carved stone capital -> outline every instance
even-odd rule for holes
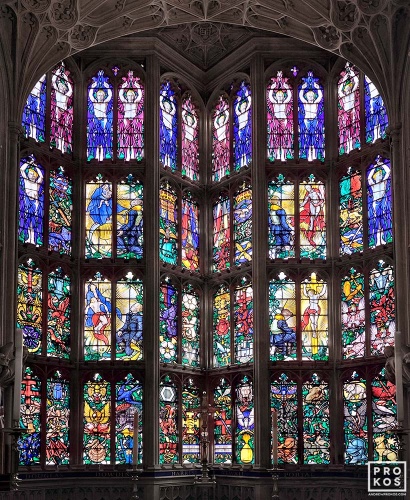
[[[16,141],[17,140],[18,141],[23,138],[24,138],[24,129],[21,124],[22,123],[14,122],[10,122],[8,123],[9,133],[10,135],[12,140]]]
[[[396,124],[392,124],[387,127],[386,132],[390,139],[392,145],[394,145],[398,143],[399,142],[402,128],[402,124],[400,123],[394,123]]]

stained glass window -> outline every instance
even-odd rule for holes
[[[50,142],[50,146],[55,148],[65,153],[72,153],[72,146],[73,116],[73,93],[74,87],[72,79],[68,70],[65,66],[64,61],[55,67],[52,72],[51,83],[51,119]]]
[[[395,321],[395,300],[393,267],[380,260],[374,269],[370,272],[369,281],[369,296],[370,318],[370,329],[371,355],[382,355],[386,346],[394,344]]]
[[[176,288],[171,284],[168,279],[161,284],[160,291],[160,361],[164,363],[176,363],[178,356],[178,296]]]
[[[250,85],[243,81],[240,85],[235,97],[233,104],[233,152],[234,170],[237,171],[244,167],[249,167],[252,159],[252,131],[251,108],[251,92]]]
[[[245,276],[234,290],[234,309],[233,313],[234,323],[234,335],[235,363],[245,363],[253,361],[253,290],[250,282]]]
[[[61,373],[57,371],[52,378],[47,379],[46,420],[46,465],[65,465],[69,463],[69,427],[70,405],[70,395],[69,382],[62,377]]]
[[[72,212],[73,208],[72,203],[72,182],[70,178],[65,175],[63,167],[50,172],[49,189],[49,223],[48,246],[48,250],[70,255],[71,251]]]
[[[293,90],[288,78],[284,77],[283,72],[278,70],[276,77],[271,78],[268,84],[266,96],[267,100],[267,127],[268,131],[267,144],[267,153],[268,159],[272,162],[276,160],[284,161],[289,160],[294,158],[294,148],[293,144],[294,136],[293,113]]]
[[[144,87],[139,77],[134,76],[133,71],[128,71],[127,76],[123,77],[118,87],[118,112],[117,135],[118,146],[117,151],[117,157],[126,161],[135,160],[140,161],[144,156]]]
[[[233,204],[234,234],[235,260],[235,264],[243,264],[252,261],[252,192],[249,186],[244,183],[235,195]]]
[[[70,277],[66,275],[61,267],[48,274],[48,298],[47,302],[48,306],[47,313],[47,355],[50,356],[65,359],[69,359],[71,350],[70,351],[71,310],[71,282]]]
[[[194,367],[199,367],[199,361],[200,335],[199,329],[200,327],[200,320],[199,297],[192,285],[188,285],[183,289],[182,296],[182,312],[181,316],[182,328],[182,339],[181,343],[182,347],[182,364]]]
[[[297,355],[296,316],[296,306],[295,283],[282,272],[277,279],[270,281],[269,286],[269,313],[270,335],[270,359],[273,361],[295,359]]]
[[[230,158],[231,154],[230,141],[230,124],[229,103],[226,97],[221,95],[212,113],[212,177],[213,181],[217,181],[230,174]]]
[[[182,158],[182,163],[181,174],[192,180],[198,180],[199,170],[199,118],[197,109],[190,94],[187,94],[182,101],[182,112],[181,116],[182,124],[181,154]]]
[[[231,316],[230,307],[230,297],[229,290],[223,285],[215,292],[213,299],[213,336],[214,366],[219,367],[229,365],[231,362],[231,327],[230,320]]]
[[[399,445],[398,435],[392,432],[397,426],[396,388],[394,384],[386,379],[385,369],[383,368],[378,375],[373,378],[371,387],[372,395],[372,405],[373,443],[374,453],[373,460],[378,461],[398,461]]]
[[[140,181],[134,179],[132,175],[128,175],[127,179],[117,184],[117,256],[123,258],[128,259],[132,258],[141,259],[143,255],[143,187]]]
[[[268,238],[269,246],[269,256],[271,259],[282,258],[291,258],[295,257],[295,191],[294,184],[285,178],[283,174],[279,174],[276,179],[269,183],[268,188],[268,215],[269,234]]]
[[[328,358],[328,318],[327,295],[327,284],[323,281],[317,278],[316,273],[311,273],[310,277],[305,279],[301,285],[301,326],[302,348],[302,359],[325,360]]]
[[[347,174],[340,179],[339,186],[339,194],[340,210],[339,214],[340,220],[340,251],[341,255],[349,255],[363,250],[363,210],[362,187],[361,173],[352,169],[349,167]]]
[[[278,438],[278,459],[279,463],[298,463],[298,406],[297,383],[290,379],[287,374],[283,373],[271,383],[271,410],[277,412]]]
[[[299,158],[311,161],[317,160],[324,161],[325,151],[324,105],[324,98],[323,87],[318,78],[315,77],[312,71],[309,71],[306,77],[302,77],[302,83],[298,88],[298,122],[299,144]]]
[[[343,356],[346,360],[365,356],[365,287],[363,274],[352,268],[347,276],[343,277],[341,284],[341,307]]]
[[[173,171],[175,171],[177,167],[177,146],[178,124],[177,102],[175,92],[170,82],[166,81],[162,83],[160,90],[160,161],[164,167],[168,167]]]
[[[104,70],[99,70],[96,76],[92,77],[92,81],[88,87],[88,94],[87,139],[87,157],[88,161],[95,159],[102,161],[108,159],[112,159],[113,155],[113,87],[108,76],[104,74]]]
[[[94,278],[85,284],[85,304],[84,317],[85,321],[84,330],[84,354],[86,360],[98,360],[111,358],[111,333],[112,315],[111,290],[111,283],[98,272]]]
[[[309,464],[326,464],[330,463],[329,414],[329,392],[328,385],[325,381],[321,380],[317,374],[313,374],[311,380],[305,382],[302,386],[303,410],[304,463]]]
[[[390,161],[379,156],[377,156],[374,162],[368,167],[366,175],[367,177],[368,226],[368,243],[371,248],[393,242],[392,223],[392,203],[391,180],[391,172]]]
[[[324,259],[326,256],[326,232],[325,209],[325,188],[323,183],[316,180],[312,173],[308,179],[300,184],[299,192],[300,212],[300,257],[305,258],[314,259],[319,258]]]
[[[19,191],[19,241],[23,243],[30,243],[40,247],[43,243],[44,193],[44,170],[42,166],[38,164],[34,156],[29,156],[21,159],[20,164]]]
[[[130,271],[125,278],[117,282],[116,287],[116,305],[118,318],[116,318],[116,359],[125,361],[134,360],[143,360],[143,285],[142,280],[135,278]]]
[[[339,154],[347,154],[361,146],[360,141],[360,98],[359,75],[358,70],[348,62],[340,75],[338,83],[338,114],[339,136]]]
[[[166,464],[177,463],[179,459],[179,444],[178,421],[178,391],[176,385],[170,376],[166,375],[160,384],[160,406],[159,410],[160,420],[160,425],[159,436],[160,456],[159,460],[160,464]]]
[[[198,410],[200,406],[200,399],[199,390],[195,385],[193,379],[188,379],[184,385],[182,391],[182,463],[198,463],[200,460],[200,422]]]
[[[228,195],[221,194],[218,200],[213,207],[213,270],[223,270],[230,267],[230,254],[231,256],[230,243],[231,239],[230,230],[231,225],[230,218],[231,217],[230,210],[230,201]]]
[[[43,274],[34,261],[30,258],[26,262],[19,265],[18,269],[17,292],[17,328],[22,329],[24,345],[28,348],[29,352],[40,354],[42,346],[42,328],[43,294],[42,288],[43,284]]]
[[[368,430],[367,401],[366,380],[361,377],[355,370],[343,385],[344,421],[345,463],[352,464],[363,465],[367,463],[368,457]]]
[[[21,435],[18,440],[19,464],[28,466],[39,464],[40,460],[40,454],[41,422],[41,383],[39,378],[35,375],[30,367],[26,367],[21,387],[21,403],[20,426],[23,430]]]
[[[237,386],[236,389],[236,400],[235,404],[236,414],[236,429],[235,438],[236,460],[237,463],[248,464],[254,463],[254,405],[252,381],[245,375]]]
[[[364,79],[364,95],[365,113],[366,135],[366,143],[374,143],[377,139],[386,139],[386,131],[388,124],[388,118],[386,109],[382,98],[376,87],[370,79],[365,74]]]
[[[177,198],[175,190],[167,183],[165,183],[161,186],[160,195],[160,227],[159,252],[160,260],[166,263],[176,265],[178,261],[178,217]]]
[[[22,121],[22,125],[25,131],[25,136],[33,138],[38,142],[45,142],[45,129],[46,107],[46,74],[43,74],[31,91],[27,99],[23,112]]]
[[[227,380],[222,378],[214,390],[214,406],[216,410],[214,416],[214,464],[228,464],[232,463],[232,400],[231,387]]]
[[[98,373],[94,375],[93,379],[84,384],[84,407],[83,420],[84,425],[83,446],[83,458],[84,464],[110,464],[111,424],[111,389],[110,384]]]
[[[129,373],[125,378],[115,384],[115,390],[116,399],[115,408],[115,463],[132,465],[135,451],[134,416],[138,411],[138,463],[142,462],[142,453],[143,433],[141,432],[143,419],[143,390],[141,382],[135,378]]]
[[[183,267],[192,271],[195,271],[199,269],[199,212],[198,205],[188,193],[182,200],[181,240],[181,262]]]

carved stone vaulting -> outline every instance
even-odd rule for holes
[[[400,380],[394,402],[400,408],[390,438],[397,446],[399,459],[410,463],[410,230],[410,0],[0,0],[0,500],[124,500],[141,498],[151,500],[364,500],[368,497],[366,464],[347,460],[345,427],[357,425],[356,447],[389,460],[389,449],[377,446],[377,418],[388,407],[382,393]],[[52,273],[61,266],[71,277],[71,355],[59,358],[24,349],[23,365],[32,367],[45,388],[56,371],[70,380],[70,460],[57,466],[48,458],[50,433],[44,416],[49,410],[47,397],[27,408],[26,420],[35,411],[42,426],[38,445],[40,461],[18,466],[19,421],[16,414],[15,366],[19,367],[15,338],[19,265],[31,259]],[[115,284],[128,272],[144,281],[144,359],[117,360],[114,346],[111,358],[86,359],[83,342],[84,316],[84,283],[101,270]],[[118,382],[134,370],[144,385],[143,442],[143,471],[130,472],[131,461],[118,465],[113,443],[103,461],[98,458],[101,448],[94,447],[95,462],[84,460],[84,384],[98,372],[112,383],[109,404],[115,408]],[[114,191],[112,207],[120,196],[117,187],[132,175],[142,181],[144,214],[144,258],[118,259],[116,237],[111,256],[94,258],[86,254],[84,206],[91,204],[86,185],[95,182],[97,175]],[[72,254],[59,253],[18,235],[21,183],[33,191],[30,179],[19,180],[21,159],[33,155],[47,166],[45,175],[62,167],[72,179]],[[116,152],[118,117],[113,119],[113,155],[98,158],[87,151],[87,103],[92,79],[102,67],[111,80],[116,107],[120,107],[119,83],[128,71],[144,85],[144,158],[127,158]],[[381,211],[366,175],[374,158],[385,157],[391,167],[393,238],[372,246],[368,235],[361,251],[342,254],[340,246],[341,179],[359,171],[363,200],[363,226],[371,223],[371,209]],[[326,186],[326,258],[272,255],[267,236],[268,218],[283,216],[267,190],[284,172],[295,192],[293,219],[305,224],[312,247],[313,218],[302,221],[303,204],[316,205],[310,184]],[[368,303],[371,275],[376,268],[374,282],[385,283],[386,267],[394,268],[394,315],[398,342],[374,355],[371,342],[389,334],[386,319],[367,329],[363,355],[344,356],[341,298],[343,277],[361,272],[360,292],[366,304],[360,312],[368,325],[379,311]],[[160,293],[170,283],[181,291],[186,286],[199,288],[201,356],[198,365],[160,362]],[[268,291],[274,276],[279,281],[295,275],[295,296],[283,299],[275,317],[287,326],[296,318],[312,321],[322,294],[328,293],[329,342],[327,359],[303,358],[299,336],[298,353],[290,356],[291,340],[280,343],[281,357],[270,357],[270,317]],[[163,82],[168,82],[182,103],[188,94],[199,113],[198,180],[160,161],[160,94]],[[378,140],[366,140],[364,98],[361,94],[361,145],[343,154],[338,146],[339,108],[343,102],[337,89],[347,61],[356,68],[361,87],[368,77],[381,96],[388,115],[388,127]],[[252,162],[219,179],[211,171],[214,159],[215,111],[218,98],[234,110],[234,97],[245,81],[252,90]],[[232,329],[240,310],[235,290],[252,282],[254,357],[242,363],[214,363],[215,293],[228,283]],[[161,192],[169,189],[168,198],[180,208],[187,195],[198,201],[201,250],[198,271],[165,260],[159,258]],[[214,269],[214,212],[217,199],[232,205],[252,191],[252,259],[229,263],[226,269]],[[252,380],[255,432],[240,452],[232,447],[232,464],[215,461],[214,427],[222,409],[214,402],[217,383],[224,377],[231,382],[232,413],[242,411],[249,395],[237,381]],[[159,402],[170,396],[160,384],[168,375],[179,383],[181,397],[178,403],[179,425],[202,430],[197,462],[166,462],[161,455]],[[64,60],[73,82],[73,149],[62,154],[50,141],[50,105],[52,70]],[[275,457],[270,438],[277,426],[271,416],[274,384],[284,372],[296,381],[286,403],[294,408],[294,455],[279,472],[270,470]],[[294,119],[294,151],[273,160],[267,159],[267,82],[277,76],[281,82],[283,68],[293,88],[293,103],[276,101],[280,125]],[[329,427],[327,464],[303,461],[309,447],[302,442],[311,433],[320,449],[320,432],[304,427],[305,407],[325,392],[325,384],[307,385],[307,376],[318,375],[329,383],[328,409],[321,414]],[[36,140],[21,125],[27,97],[42,75],[47,75],[45,139]],[[321,153],[308,151],[304,158],[299,111],[305,105],[315,117],[323,96],[325,140]],[[183,389],[193,379],[200,390],[194,413],[182,415]],[[355,415],[346,417],[344,403],[350,387],[357,387]],[[386,375],[377,401],[369,383],[384,367]],[[50,297],[35,312],[43,317],[43,343],[46,335]],[[300,86],[311,77],[315,101],[309,101]],[[117,420],[104,437],[115,444]],[[47,188],[43,206],[53,204]],[[101,430],[107,424],[98,406]],[[353,196],[347,212],[357,210]],[[231,211],[229,224],[240,226]],[[238,242],[231,236],[232,253]],[[296,229],[296,241],[304,229]],[[245,459],[252,446],[252,459]],[[183,309],[176,318],[182,323]]]

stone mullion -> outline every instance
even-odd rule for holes
[[[146,163],[149,167],[149,174],[145,178],[145,213],[151,215],[145,225],[145,302],[144,317],[150,320],[144,322],[145,377],[144,398],[144,465],[150,469],[159,463],[159,311],[159,282],[160,278],[159,267],[159,180],[160,176],[159,153],[159,109],[160,75],[159,61],[153,56],[148,56],[146,62],[147,73],[146,86],[146,108],[145,119]]]
[[[266,128],[265,124],[266,116],[264,74],[264,65],[262,56],[258,54],[251,60],[251,84],[253,100],[252,115],[252,142],[253,146],[252,171],[253,233],[252,237],[253,243],[252,277],[253,281],[254,331],[254,369],[255,421],[255,467],[269,468],[270,462],[270,412],[269,357],[268,312],[268,288],[266,262],[268,253],[267,236],[267,191],[265,167],[266,147]]]

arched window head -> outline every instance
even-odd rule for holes
[[[50,111],[51,115],[50,146],[54,147],[64,153],[72,153],[72,149],[73,141],[72,137],[73,133],[73,103],[74,85],[69,71],[63,61],[52,70],[51,83],[51,107]]]
[[[386,109],[382,98],[376,87],[370,79],[365,74],[364,79],[364,98],[365,114],[366,136],[366,143],[370,144],[375,142],[377,139],[386,139],[386,131],[388,124],[388,118]]]
[[[230,161],[231,157],[230,119],[229,102],[227,98],[223,95],[221,95],[212,112],[212,170],[213,174],[212,177],[214,181],[218,181],[231,173]]]
[[[164,167],[175,171],[177,167],[178,111],[178,106],[175,91],[170,81],[164,81],[161,86],[160,91],[160,161]]]
[[[28,139],[30,137],[39,142],[44,144],[46,133],[45,127],[46,109],[46,80],[47,82],[46,74],[43,74],[31,91],[27,99],[23,112],[22,121],[22,125],[25,131],[25,135]]]
[[[252,160],[252,124],[251,103],[252,101],[250,85],[244,81],[242,81],[235,95],[233,105],[233,139],[234,171],[238,171],[244,167],[249,167]]]
[[[182,112],[181,114],[182,128],[181,150],[182,162],[181,174],[192,180],[198,180],[199,174],[199,114],[197,108],[194,103],[191,94],[184,95],[182,102]]]
[[[338,114],[339,136],[339,155],[347,154],[356,149],[361,147],[360,134],[360,86],[359,73],[357,69],[349,63],[346,63],[344,70],[340,73],[340,77],[338,83]]]

